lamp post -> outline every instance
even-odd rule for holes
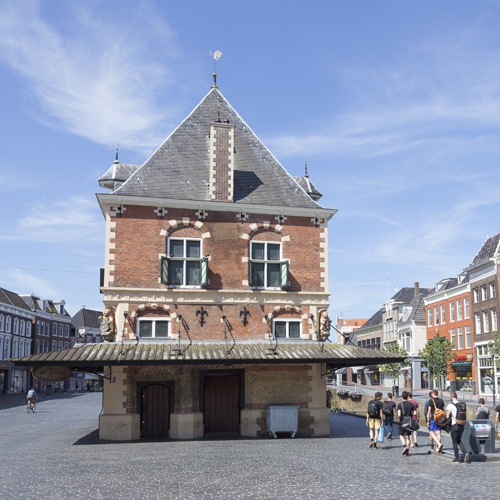
[[[495,409],[496,403],[496,385],[497,381],[496,376],[495,357],[495,355],[493,354],[491,355],[492,361],[493,381],[492,389],[493,397],[493,406]]]

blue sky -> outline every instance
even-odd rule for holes
[[[56,300],[64,299],[71,315],[82,307],[102,309],[98,272],[104,261],[104,222],[94,194],[101,191],[96,181],[114,161],[115,142],[120,142],[120,161],[141,164],[211,89],[213,62],[209,51],[223,51],[217,67],[219,88],[230,103],[292,175],[303,175],[306,157],[311,178],[323,193],[322,205],[339,210],[329,225],[331,317],[369,318],[394,290],[420,281],[420,287],[432,287],[437,280],[459,274],[472,260],[486,238],[500,232],[499,132],[500,125],[500,2],[496,1],[304,1],[153,1],[119,0],[75,2],[56,0],[41,2],[19,0],[0,4],[0,286],[19,293],[33,293]]]

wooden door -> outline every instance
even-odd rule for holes
[[[204,379],[204,415],[205,433],[239,433],[240,413],[240,375],[232,376],[206,376]]]
[[[167,386],[160,384],[151,384],[141,389],[141,429],[143,438],[163,438],[168,436],[170,409],[170,392]]]

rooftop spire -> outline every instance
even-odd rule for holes
[[[117,141],[116,146],[115,159],[114,163],[117,164],[119,163],[118,157],[119,153],[119,144]]]
[[[307,164],[307,160],[305,157],[304,161],[305,171],[305,177],[307,178],[309,177],[307,167],[308,169]]]
[[[215,53],[210,52],[210,55],[212,55],[214,60],[213,80],[213,84],[211,88],[213,88],[218,89],[216,80],[217,76],[216,69],[216,61],[222,56],[222,52],[218,50],[214,52]]]

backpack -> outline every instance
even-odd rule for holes
[[[393,407],[384,402],[382,406],[382,411],[384,415],[389,416],[394,416]]]
[[[477,412],[476,419],[489,419],[489,410],[485,409],[481,409],[478,413]]]
[[[439,425],[441,425],[441,422],[443,419],[446,420],[446,412],[443,410],[439,408],[438,409],[435,402],[433,399],[434,409],[434,420],[438,422]]]
[[[379,401],[375,399],[369,402],[367,412],[370,418],[380,418],[380,410]]]
[[[467,415],[466,408],[467,410],[466,404],[463,400],[453,404],[456,406],[457,410],[455,420],[458,425],[466,425]]]

